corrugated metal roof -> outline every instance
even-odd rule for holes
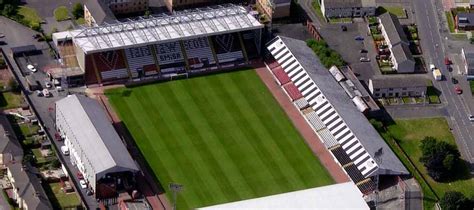
[[[82,151],[87,157],[97,174],[108,170],[115,167],[119,167],[131,170],[138,171],[138,169],[117,133],[106,115],[104,110],[98,102],[92,99],[79,95],[72,95],[56,102],[56,110],[60,112],[64,117],[66,122],[70,127]]]

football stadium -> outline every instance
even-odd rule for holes
[[[217,6],[178,11],[170,15],[162,15],[110,23],[53,34],[53,40],[62,54],[64,65],[83,71],[83,79],[88,86],[124,83],[126,87],[105,90],[110,103],[131,134],[137,146],[153,173],[165,190],[169,199],[174,200],[167,184],[176,183],[184,186],[176,200],[179,209],[211,208],[218,209],[223,205],[247,205],[256,199],[267,197],[267,201],[284,195],[342,182],[335,174],[340,173],[351,182],[349,188],[357,189],[356,197],[361,200],[362,194],[368,195],[375,190],[379,177],[398,178],[409,173],[346,93],[326,69],[305,42],[284,37],[276,37],[270,40],[262,40],[264,27],[245,7],[230,4]],[[315,138],[308,139],[293,115],[287,113],[292,108]],[[290,104],[285,107],[268,83],[275,85]],[[266,64],[257,70],[248,67],[262,59]],[[271,82],[265,81],[259,71],[265,71],[271,76]],[[162,82],[177,77],[186,79]],[[321,148],[316,150],[311,143],[319,144]],[[161,83],[144,85],[147,81]],[[245,200],[250,202],[244,204],[238,202]]]
[[[332,178],[315,156],[257,75],[253,69],[239,71],[139,87],[114,89],[106,93],[114,108],[130,131],[142,153],[161,183],[166,185],[170,183],[179,183],[185,186],[177,201],[178,209],[189,209],[265,196],[333,184]]]

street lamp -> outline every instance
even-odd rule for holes
[[[177,202],[177,194],[182,191],[183,187],[183,185],[175,183],[170,183],[169,186],[170,189],[173,193],[173,210],[176,210]]]

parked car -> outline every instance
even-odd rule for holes
[[[474,121],[474,116],[473,115],[469,115],[468,119],[472,122]]]
[[[434,64],[430,64],[429,66],[430,70],[434,71],[432,70],[436,69],[435,65]]]
[[[39,97],[43,97],[44,96],[42,91],[41,90],[37,90],[36,93],[37,96]]]
[[[365,49],[360,49],[360,53],[367,53],[369,52]]]
[[[370,62],[370,59],[366,57],[361,57],[360,60],[360,62]]]
[[[46,89],[42,89],[44,90],[42,91],[44,96],[47,97],[51,97],[52,95],[49,91],[49,90],[45,88]]]
[[[451,65],[452,63],[447,56],[446,58],[445,56],[444,63],[445,61],[445,65]]]
[[[94,194],[93,193],[91,190],[87,190],[86,193],[89,197],[90,196]]]
[[[462,94],[462,90],[460,86],[456,85],[455,88],[456,95],[457,94],[459,94],[457,95]]]
[[[451,80],[453,84],[457,84],[458,82],[458,80],[454,78],[451,78]]]
[[[451,72],[453,71],[453,68],[451,66],[447,66],[448,71]]]
[[[86,189],[87,187],[87,182],[86,181],[82,179],[83,180],[79,180],[81,181],[79,182],[82,189]]]
[[[362,41],[365,39],[361,36],[356,36],[354,39],[357,41]]]
[[[78,179],[82,180],[83,178],[84,180],[83,174],[81,172],[77,172],[77,175]]]
[[[28,69],[33,72],[36,72],[37,70],[34,65],[30,64],[27,65],[27,69]]]

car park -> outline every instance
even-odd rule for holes
[[[80,185],[82,189],[86,189],[87,187],[87,182],[86,181],[82,179],[82,180],[79,181]]]
[[[460,86],[456,85],[455,88],[456,95],[457,94],[459,94],[457,95],[462,94],[462,90]]]
[[[31,71],[32,72],[36,72],[37,70],[34,65],[30,64],[28,64],[27,67],[27,69]]]

